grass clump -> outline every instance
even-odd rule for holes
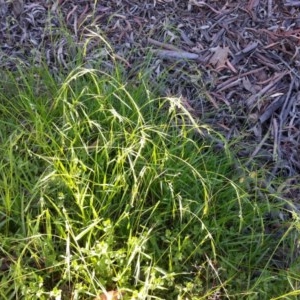
[[[0,184],[1,279],[0,292],[2,299],[111,299],[201,299],[234,298],[264,299],[267,286],[267,297],[289,292],[288,283],[295,289],[300,277],[295,273],[290,278],[283,272],[275,272],[270,261],[278,243],[264,232],[264,215],[269,209],[267,205],[250,198],[236,178],[233,159],[226,151],[217,153],[205,138],[199,138],[204,127],[197,124],[178,98],[156,98],[149,91],[146,83],[136,86],[125,84],[120,73],[109,75],[90,69],[76,69],[61,83],[55,82],[46,70],[35,70],[31,73],[9,74],[0,94],[1,119]],[[269,285],[281,281],[278,291]]]

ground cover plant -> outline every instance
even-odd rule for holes
[[[263,201],[258,196],[265,191],[256,183],[257,173],[238,172],[237,162],[227,149],[225,141],[222,150],[207,136],[216,136],[218,141],[223,139],[192,117],[180,99],[175,97],[159,98],[151,92],[149,81],[140,74],[138,85],[126,82],[120,68],[116,65],[114,74],[107,74],[91,69],[77,68],[58,81],[44,67],[3,73],[0,98],[0,152],[1,261],[0,290],[1,299],[262,299],[292,299],[299,294],[299,277],[296,252],[299,218],[295,215],[279,224],[270,215],[276,212],[283,215],[283,204],[273,194]]]
[[[298,53],[295,49],[293,23],[298,17],[292,7],[265,1],[241,1],[238,6],[232,1],[199,5],[176,0],[169,5],[162,1],[125,1],[90,2],[60,1],[2,1],[0,10],[2,31],[0,81],[0,299],[297,299],[299,295],[299,191],[297,127],[297,71]],[[272,98],[284,103],[283,107],[268,105]],[[251,109],[242,106],[249,99],[255,100]],[[214,59],[225,50],[224,63]],[[226,134],[226,139],[212,130],[210,125]],[[247,34],[249,27],[244,18],[250,18],[252,30]],[[269,89],[269,78],[274,81],[274,88]],[[287,46],[277,43],[283,36]],[[103,37],[103,31],[107,36],[112,46]],[[262,13],[266,7],[269,19]],[[283,121],[276,127],[278,116]],[[275,31],[279,24],[283,32]],[[283,160],[276,158],[282,152]],[[279,70],[284,77],[277,77]],[[237,48],[233,40],[239,40]]]

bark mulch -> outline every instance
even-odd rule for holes
[[[168,91],[162,91],[162,95],[174,95],[181,96],[186,106],[202,122],[210,125],[224,135],[230,144],[237,152],[239,157],[250,170],[265,172],[260,184],[272,193],[291,201],[293,207],[287,207],[300,212],[300,73],[300,1],[292,0],[213,0],[209,1],[189,0],[116,0],[106,1],[82,0],[74,1],[62,0],[52,1],[0,0],[0,68],[14,69],[18,64],[28,65],[39,64],[43,56],[54,73],[59,68],[68,69],[76,55],[76,47],[86,47],[85,64],[89,66],[106,56],[120,61],[128,75],[128,79],[135,78],[139,71],[139,66],[147,61],[149,73],[154,82],[164,73],[169,87]],[[279,186],[271,185],[279,178],[286,181]],[[103,32],[112,49],[101,38]],[[106,67],[113,67],[107,59]],[[62,18],[66,25],[62,31]],[[73,44],[66,38],[71,35]]]

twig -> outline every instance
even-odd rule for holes
[[[278,138],[279,138],[278,127],[278,123],[276,118],[273,118],[273,132],[274,140],[273,155],[273,159],[276,163],[277,166],[278,158],[280,158],[281,157],[280,152],[280,146]]]
[[[295,77],[292,77],[292,80],[290,85],[289,88],[288,92],[285,98],[285,99],[280,115],[280,129],[282,129],[283,123],[286,119],[290,111],[292,103],[293,102],[290,97],[291,95],[291,93],[295,83]]]
[[[180,49],[173,45],[165,43],[160,42],[151,38],[148,38],[148,43],[150,43],[156,46],[169,50],[177,51],[181,51]]]
[[[300,4],[300,1],[287,0],[287,3],[284,4],[284,6],[293,6],[297,7],[298,6],[299,8]]]
[[[241,78],[252,74],[263,70],[266,68],[264,67],[260,67],[260,68],[243,73],[233,77],[231,77],[227,80],[219,84],[216,89],[219,91],[222,90],[226,89],[228,84],[230,84],[239,78]]]
[[[219,92],[223,91],[229,88],[231,88],[235,86],[239,85],[242,80],[243,79],[239,78],[234,81],[230,82],[226,85],[224,86],[220,89],[218,89],[218,93]]]
[[[274,53],[271,54],[274,56],[282,62],[299,80],[300,78],[300,74],[297,72],[292,68],[291,68],[289,64],[281,58],[278,54]]]
[[[295,81],[295,77],[293,77],[287,94],[279,117],[279,125],[277,129],[277,123],[274,123],[274,128],[276,132],[274,134],[274,144],[273,157],[275,157],[277,162],[274,167],[272,171],[272,174],[274,177],[278,169],[278,162],[280,162],[281,154],[281,149],[280,145],[283,127],[283,124],[287,117],[290,111],[292,103],[293,103],[292,99],[290,97]]]
[[[245,165],[248,166],[253,159],[260,150],[264,144],[265,142],[268,138],[270,134],[271,128],[272,125],[271,124],[266,134],[261,141],[256,147],[255,149],[248,160]]]
[[[252,106],[257,99],[261,97],[269,90],[280,80],[288,73],[286,72],[282,72],[281,74],[277,75],[274,76],[272,81],[266,86],[262,89],[256,94],[249,97],[246,101],[247,106],[250,107]]]
[[[194,53],[182,51],[163,50],[158,50],[152,49],[152,53],[153,52],[162,58],[169,59],[180,59],[193,60],[197,60],[199,57],[199,55]]]

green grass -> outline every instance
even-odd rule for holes
[[[178,98],[160,98],[152,93],[148,78],[141,76],[138,85],[127,82],[117,66],[115,74],[107,74],[91,69],[77,68],[61,81],[54,79],[45,67],[3,73],[0,89],[0,257],[1,261],[0,286],[0,299],[95,299],[105,299],[104,294],[119,290],[121,299],[272,299],[296,299],[299,294],[299,269],[290,249],[295,248],[299,231],[299,218],[295,214],[288,224],[280,224],[281,233],[267,232],[271,221],[266,219],[267,214],[282,209],[283,205],[276,195],[268,195],[246,171],[241,176],[237,170],[237,164],[227,148],[217,151],[208,139],[198,136],[207,127],[197,123],[185,109]],[[275,257],[285,248],[286,259],[295,261],[289,268],[277,266]],[[259,197],[261,193],[266,194],[266,200]]]

